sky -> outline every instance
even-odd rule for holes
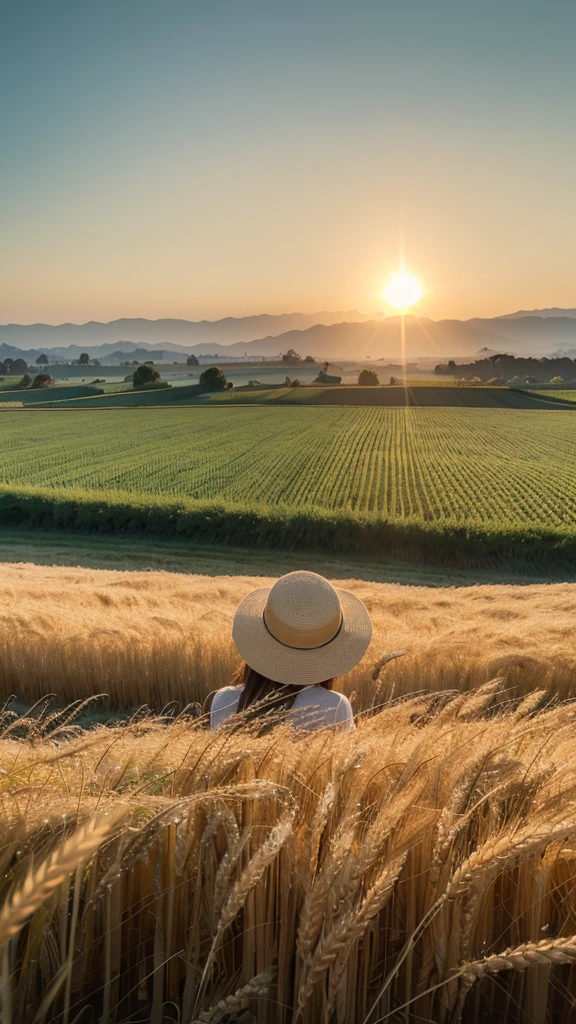
[[[574,264],[576,135],[576,3],[556,0],[403,0],[304,0],[98,0],[5,0],[0,9],[0,322],[61,322],[140,316],[197,319],[295,311],[387,309],[379,293],[401,261],[425,289],[416,311],[436,319],[499,315],[521,308],[576,305]]]

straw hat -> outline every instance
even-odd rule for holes
[[[328,580],[313,572],[297,571],[283,576],[270,588],[256,589],[242,600],[235,614],[232,635],[240,654],[249,666],[262,675],[276,682],[305,687],[347,673],[361,660],[371,640],[372,628],[368,613],[361,601],[350,592],[334,588]]]

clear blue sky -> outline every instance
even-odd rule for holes
[[[4,2],[0,21],[0,322],[108,319],[121,315],[209,317],[302,309],[382,309],[378,293],[404,247],[405,262],[426,288],[420,311],[436,317],[490,315],[520,307],[576,304],[574,276],[576,129],[576,4],[554,0],[367,2],[286,2],[147,0],[25,2]]]

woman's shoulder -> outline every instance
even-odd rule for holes
[[[303,727],[312,729],[331,727],[344,731],[354,728],[353,711],[348,698],[343,694],[336,691],[328,690],[319,685],[304,688],[298,695],[294,703],[294,713],[296,720],[302,723]]]
[[[300,703],[310,705],[314,704],[326,708],[337,708],[341,706],[350,706],[347,697],[343,694],[333,690],[328,690],[320,685],[314,685],[302,689],[296,699],[296,703]]]
[[[211,707],[212,710],[217,710],[239,701],[240,695],[242,690],[242,686],[236,686],[228,685],[216,691],[213,697]]]
[[[242,686],[221,686],[219,690],[216,690],[212,699],[212,706],[215,699],[220,703],[224,700],[228,700],[232,697],[236,697],[240,698],[240,694],[242,693]]]

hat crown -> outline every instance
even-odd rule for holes
[[[274,638],[286,646],[303,650],[309,650],[320,647],[334,639],[342,624],[342,611],[339,597],[335,589],[324,577],[311,572],[297,571],[285,575],[276,581],[270,590],[264,611],[264,623]]]

